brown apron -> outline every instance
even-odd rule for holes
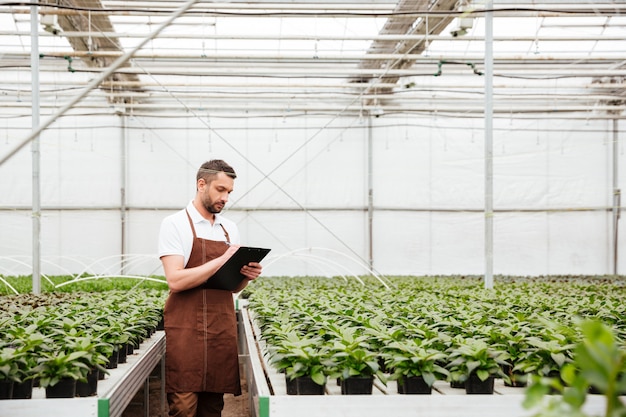
[[[237,322],[232,295],[232,291],[196,288],[176,293],[170,293],[164,307],[164,319],[166,338],[166,393],[207,392],[241,394],[238,357],[237,332]],[[198,238],[192,221],[187,212],[194,239],[189,261],[185,268],[197,267],[221,255],[229,248],[226,242]],[[229,243],[228,233],[224,230],[227,241]]]

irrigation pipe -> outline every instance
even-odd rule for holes
[[[54,114],[34,130],[11,151],[0,159],[0,166],[2,165],[36,137],[56,120],[81,100],[92,90],[117,70],[121,66],[125,63],[139,50],[147,43],[154,38],[177,18],[184,13],[195,4],[199,0],[189,0],[180,8],[135,47],[116,60],[113,64],[87,85],[84,90],[73,98]]]

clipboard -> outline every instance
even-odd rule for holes
[[[241,246],[224,264],[220,269],[205,282],[201,287],[205,288],[232,291],[238,287],[245,277],[240,271],[242,267],[250,262],[259,262],[269,253],[271,249],[254,247]]]

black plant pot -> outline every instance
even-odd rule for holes
[[[118,364],[118,359],[119,357],[118,350],[114,350],[110,356],[109,355],[107,366],[106,364],[106,369],[113,369],[117,368]]]
[[[427,384],[424,380],[422,376],[403,376],[401,380],[398,381],[398,386],[397,390],[399,394],[432,394],[432,387]]]
[[[314,382],[312,378],[308,376],[299,377],[294,379],[296,381],[297,391],[297,395],[324,395],[324,385],[320,385]]]
[[[127,348],[127,344],[123,344],[119,347],[118,352],[118,364],[123,364],[127,362],[127,355],[128,351]]]
[[[97,368],[93,369],[88,373],[86,382],[78,381],[76,383],[76,396],[81,397],[86,397],[93,396],[97,395],[97,391],[98,379],[99,372]]]
[[[390,370],[387,369],[387,366],[383,357],[379,357],[377,360],[377,362],[379,366],[379,370],[384,373],[386,373]]]
[[[523,374],[515,373],[511,373],[513,374],[509,375],[510,381],[505,381],[505,386],[514,387],[526,387],[527,385],[527,375]]]
[[[476,374],[470,374],[465,384],[466,394],[494,394],[494,384],[495,376],[489,376],[486,380],[482,381]]]
[[[297,385],[297,381],[295,378],[291,379],[285,375],[286,387],[287,396],[288,395],[297,395],[298,391]]]
[[[0,380],[0,400],[7,399],[11,399],[13,394],[14,381],[12,380]]]
[[[31,399],[32,397],[33,383],[33,379],[29,379],[19,383],[14,383],[12,399]]]
[[[72,398],[76,396],[76,380],[71,378],[64,378],[57,382],[55,385],[46,387],[46,398]]]
[[[450,380],[450,386],[451,388],[460,389],[465,389],[465,381],[452,380],[451,382]]]
[[[502,371],[509,377],[509,381],[505,379],[504,385],[510,387],[525,387],[527,384],[527,375],[514,371],[513,370],[513,366],[509,365],[502,366]]]
[[[364,377],[351,377],[341,380],[341,395],[371,395],[373,387],[373,376],[368,376]]]

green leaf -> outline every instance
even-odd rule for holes
[[[324,385],[326,381],[325,375],[321,372],[316,372],[312,374],[311,377],[314,382],[319,385]]]
[[[525,396],[522,404],[524,408],[529,409],[537,407],[541,402],[544,397],[549,391],[548,387],[540,383],[533,383],[527,388],[525,392]]]
[[[483,381],[487,380],[490,375],[489,371],[480,369],[476,371],[476,375],[478,376],[481,381]]]

